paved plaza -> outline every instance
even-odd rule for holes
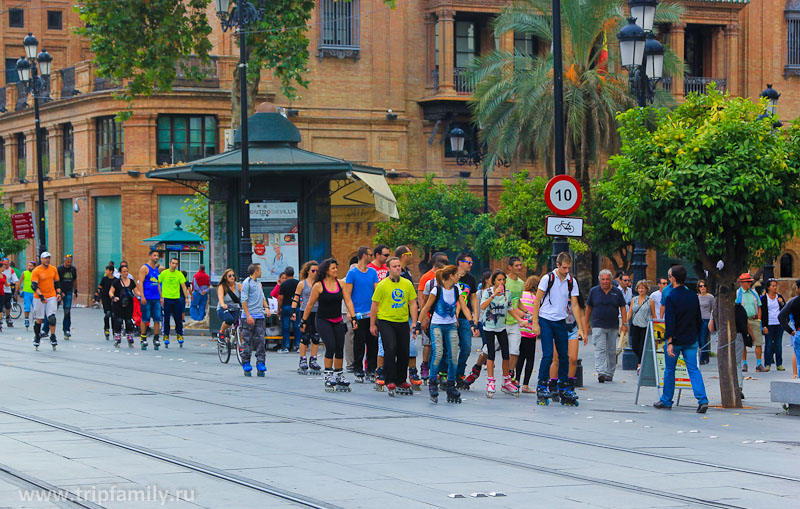
[[[706,415],[697,415],[690,391],[684,391],[683,405],[668,412],[652,408],[657,390],[644,387],[639,405],[634,405],[636,372],[618,371],[613,383],[600,385],[593,376],[593,348],[581,347],[585,378],[578,408],[536,405],[535,395],[524,394],[518,399],[498,392],[493,401],[484,397],[485,372],[459,405],[429,403],[426,388],[410,397],[391,398],[368,385],[352,384],[352,393],[324,393],[321,377],[296,375],[297,355],[268,352],[266,378],[244,378],[234,356],[229,365],[220,364],[211,338],[188,335],[184,349],[116,349],[102,337],[102,312],[91,309],[73,310],[74,338],[52,351],[45,341],[36,353],[21,321],[0,333],[0,507],[272,507],[414,508],[585,507],[792,507],[800,494],[800,421],[769,400],[769,381],[791,378],[791,350],[784,339],[785,372],[751,373],[744,386],[746,409],[721,410],[715,360],[702,368],[712,406]],[[69,500],[42,500],[48,489],[65,495]]]

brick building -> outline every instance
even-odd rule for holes
[[[185,218],[179,206],[192,190],[177,184],[144,178],[144,173],[160,164],[195,159],[225,150],[225,132],[230,126],[231,110],[230,89],[238,51],[229,34],[221,33],[212,5],[208,7],[214,56],[207,79],[200,83],[179,79],[171,93],[135,100],[132,118],[120,126],[111,119],[124,105],[112,98],[114,84],[95,76],[88,42],[70,31],[80,22],[70,3],[62,0],[0,1],[0,52],[6,71],[0,87],[0,178],[3,190],[2,203],[7,209],[35,211],[37,196],[33,107],[16,79],[15,62],[23,53],[22,38],[32,31],[53,57],[49,102],[41,106],[42,127],[46,129],[45,156],[48,249],[58,258],[71,251],[84,274],[97,275],[108,260],[128,259],[134,267],[143,261],[148,247],[141,241],[170,228],[176,218]],[[491,32],[490,21],[508,0],[398,0],[395,10],[387,8],[381,0],[319,1],[312,17],[309,72],[310,87],[291,102],[282,97],[276,82],[265,72],[258,97],[286,107],[302,135],[301,148],[385,169],[394,182],[432,172],[444,179],[466,178],[477,194],[481,192],[482,179],[472,166],[458,166],[447,142],[447,134],[455,125],[467,131],[467,149],[476,143],[466,104],[472,90],[462,74],[472,58],[493,48],[547,51],[539,41],[509,34],[496,39]],[[782,94],[778,108],[784,118],[800,116],[800,0],[718,0],[683,1],[687,11],[681,23],[660,28],[665,41],[687,64],[687,76],[663,82],[680,99],[685,92],[700,90],[712,79],[734,94],[756,98],[769,82]],[[332,215],[333,256],[348,261],[359,243],[370,242],[381,216],[354,209]],[[800,276],[800,242],[789,245],[777,274]],[[524,167],[517,164],[497,170],[489,180],[490,204],[499,197],[501,179]],[[95,278],[83,278],[79,288],[85,297],[94,286]],[[16,256],[20,262],[34,257],[34,245]],[[654,254],[650,254],[651,279],[659,265]]]

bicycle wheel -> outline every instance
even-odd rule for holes
[[[238,327],[236,330],[236,352],[238,361],[240,365],[243,365],[243,349],[242,344],[243,346],[240,330]]]
[[[219,360],[223,363],[228,363],[230,358],[231,352],[231,347],[229,341],[224,336],[217,339],[217,347]]]
[[[14,319],[18,319],[21,317],[23,310],[19,303],[15,301],[12,301],[11,308],[11,317]]]

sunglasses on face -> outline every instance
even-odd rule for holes
[[[697,288],[704,288],[707,286],[702,284],[697,286],[699,287]]]
[[[473,261],[467,260],[462,260],[461,263],[465,263],[469,265],[472,265],[473,263]]]
[[[233,274],[228,274],[228,276],[226,277],[231,278],[235,278],[235,275]]]
[[[627,283],[631,281],[628,279],[622,279],[622,282],[626,282]]]
[[[313,269],[309,271],[312,273],[317,273],[318,271],[317,269]]]

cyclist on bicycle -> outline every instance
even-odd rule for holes
[[[228,268],[224,271],[220,282],[217,289],[218,296],[217,313],[221,321],[221,326],[218,337],[220,341],[225,341],[224,336],[227,329],[239,321],[239,316],[241,305],[240,297],[241,295],[241,284],[236,281],[236,275],[233,269]]]

